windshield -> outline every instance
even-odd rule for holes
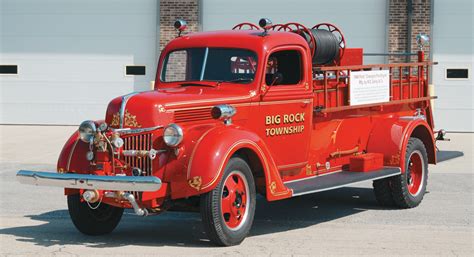
[[[249,50],[242,49],[222,48],[191,48],[189,49],[183,49],[170,52],[165,59],[161,75],[161,81],[167,82],[211,81],[248,83],[253,81],[257,67],[257,57],[255,53]]]

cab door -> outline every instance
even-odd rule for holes
[[[308,149],[311,135],[312,113],[313,104],[312,101],[312,88],[310,84],[311,79],[309,59],[304,48],[296,46],[292,47],[282,47],[274,49],[268,54],[265,61],[266,69],[261,88],[261,100],[259,104],[258,121],[261,125],[259,131],[260,138],[263,138],[270,151],[280,171],[285,170],[297,169],[306,166],[308,159]]]

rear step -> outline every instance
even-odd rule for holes
[[[397,167],[385,167],[385,168],[377,170],[366,172],[360,172],[342,171],[326,175],[323,175],[301,180],[286,182],[285,184],[288,188],[293,190],[293,196],[295,196],[313,193],[330,190],[343,187],[352,184],[364,181],[374,180],[394,176],[401,174],[401,169]]]

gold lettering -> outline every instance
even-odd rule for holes
[[[265,125],[271,125],[271,116],[266,116],[266,120]],[[268,129],[267,130],[268,132]]]

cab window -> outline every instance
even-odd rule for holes
[[[279,51],[271,54],[267,60],[265,80],[267,85],[271,85],[275,86],[280,85],[298,85],[302,78],[302,64],[301,55],[299,51],[295,50],[285,50],[283,51]]]
[[[212,81],[243,83],[251,83],[254,79],[258,61],[257,56],[253,51],[244,49],[226,48],[190,48],[188,49],[176,50],[168,54],[165,60],[161,75],[161,81],[166,82]]]

